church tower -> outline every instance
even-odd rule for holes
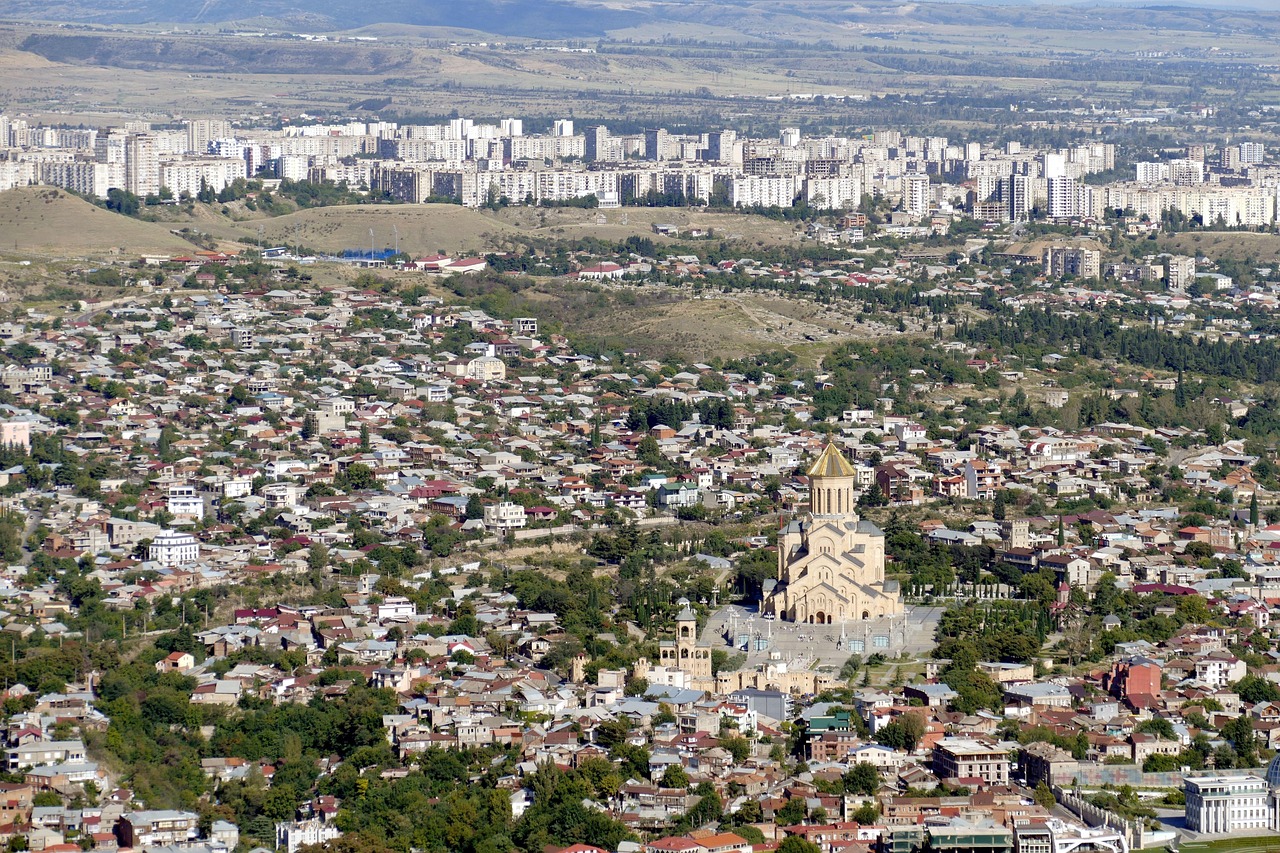
[[[833,444],[828,444],[814,464],[808,471],[810,482],[810,513],[814,516],[850,518],[856,522],[854,493],[856,488],[856,471]]]
[[[697,643],[697,617],[688,600],[682,597],[676,604],[682,608],[676,616],[676,652],[678,668],[695,678],[710,678],[711,674],[710,649]]]

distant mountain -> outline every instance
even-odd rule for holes
[[[371,0],[357,4],[335,0],[208,0],[202,3],[165,0],[9,0],[0,13],[4,18],[101,24],[194,23],[217,23],[263,19],[306,25],[308,29],[348,30],[379,23],[395,23],[416,26],[461,28],[508,36],[526,35],[541,38],[567,38],[603,35],[606,30],[630,26],[644,18],[640,12],[603,6],[541,0],[468,0],[462,3],[443,0]]]
[[[337,0],[59,0],[4,0],[0,13],[4,18],[72,23],[139,25],[250,22],[253,27],[275,26],[307,31],[346,31],[381,24],[460,29],[501,36],[552,39],[594,39],[613,31],[682,23],[748,31],[757,38],[784,33],[793,38],[824,37],[824,25],[853,23],[892,26],[914,23],[950,23],[998,26],[1017,22],[1047,29],[1074,29],[1076,9],[1096,11],[1124,10],[1116,25],[1179,26],[1163,17],[1196,19],[1191,29],[1198,31],[1240,32],[1254,29],[1243,17],[1264,12],[1274,26],[1277,0],[1021,0],[737,0],[409,0],[368,0],[360,4]],[[988,7],[975,21],[972,6]]]

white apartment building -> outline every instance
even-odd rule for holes
[[[1048,199],[1047,214],[1051,219],[1065,219],[1092,216],[1096,214],[1093,188],[1081,183],[1075,178],[1065,177],[1047,178],[1047,195]]]
[[[1081,247],[1051,246],[1045,248],[1042,257],[1042,267],[1044,275],[1059,277],[1070,275],[1082,278],[1098,278],[1101,273],[1101,252]]]
[[[148,559],[163,566],[178,566],[196,562],[199,558],[200,548],[198,540],[192,534],[169,530],[165,530],[155,537],[148,549]]]
[[[918,174],[909,174],[902,177],[903,210],[914,216],[923,216],[929,213],[933,206],[933,193],[928,175]]]
[[[1184,291],[1196,278],[1196,265],[1195,258],[1187,256],[1175,256],[1168,257],[1166,264],[1166,286],[1169,291]]]
[[[1192,776],[1185,779],[1186,815],[1186,826],[1193,831],[1208,834],[1222,834],[1261,829],[1274,829],[1280,825],[1280,801],[1270,791],[1265,780],[1255,775],[1237,776]]]
[[[236,180],[247,177],[246,161],[238,156],[229,158],[206,158],[165,162],[160,165],[161,185],[168,187],[177,197],[185,193],[194,197],[206,186],[217,193]]]
[[[334,824],[317,819],[276,823],[276,849],[285,853],[296,853],[301,846],[324,844],[341,836],[342,832]]]
[[[521,505],[510,502],[501,502],[493,505],[486,505],[484,508],[483,523],[488,530],[502,532],[524,528],[528,522],[525,508]]]
[[[823,209],[843,209],[857,207],[866,191],[862,174],[832,177],[808,177],[804,183],[804,200],[810,206]]]
[[[730,197],[732,205],[736,207],[791,207],[802,186],[803,179],[799,176],[768,177],[756,175],[746,175],[733,178],[730,182]]]
[[[127,137],[125,147],[125,190],[141,197],[158,194],[160,187],[160,164],[157,138],[148,134],[135,134]]]
[[[70,162],[39,162],[39,179],[41,183],[62,188],[85,195],[101,198],[105,198],[111,188],[121,188],[125,182],[125,171],[123,163],[103,163],[77,160]]]
[[[74,764],[83,763],[88,759],[83,741],[78,740],[65,741],[35,741],[10,748],[6,752],[6,769],[11,773],[25,768],[57,763]]]
[[[230,122],[224,120],[208,119],[199,119],[186,122],[187,138],[187,150],[201,154],[207,153],[209,143],[214,140],[230,138],[234,135]]]
[[[186,484],[174,485],[169,488],[167,498],[167,511],[176,518],[200,520],[204,517],[204,500],[193,485]]]
[[[1138,183],[1150,184],[1165,183],[1171,180],[1170,166],[1166,163],[1148,162],[1138,162],[1135,169],[1136,173],[1135,178]]]

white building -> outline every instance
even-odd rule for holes
[[[202,520],[204,516],[204,500],[193,485],[183,484],[170,486],[167,499],[167,512],[176,518],[185,519]]]
[[[1264,779],[1255,775],[1227,776],[1191,776],[1185,780],[1186,824],[1192,831],[1209,834],[1223,834],[1262,829],[1275,829],[1280,823],[1280,800],[1273,796]]]
[[[186,122],[187,138],[187,146],[189,151],[202,154],[206,152],[211,141],[233,137],[233,132],[230,122],[225,120],[209,119],[195,119]]]
[[[87,757],[84,743],[78,739],[66,741],[35,741],[10,748],[6,753],[6,768],[11,772],[40,765],[59,763],[83,763]]]
[[[483,523],[487,529],[499,532],[523,528],[527,525],[527,517],[525,508],[521,505],[510,502],[503,502],[493,505],[488,505],[484,507]]]
[[[1174,256],[1168,258],[1166,264],[1166,278],[1167,288],[1172,291],[1183,291],[1193,282],[1196,276],[1196,263],[1195,258],[1187,256]]]
[[[844,209],[857,207],[866,191],[861,174],[827,177],[810,177],[805,180],[804,195],[805,202],[811,206],[822,209]]]
[[[925,216],[933,206],[933,195],[929,177],[921,174],[903,175],[902,183],[903,191],[903,210],[914,216]]]
[[[757,175],[748,175],[733,178],[730,184],[730,197],[734,207],[791,207],[800,190],[802,179],[798,176],[769,177]]]
[[[158,143],[154,136],[142,134],[135,134],[128,137],[125,144],[125,189],[129,192],[141,197],[158,194],[161,185]]]
[[[177,566],[192,563],[199,559],[199,542],[193,535],[170,530],[161,532],[152,542],[148,551],[148,559],[163,566]]]
[[[342,832],[336,825],[317,819],[276,823],[277,850],[294,853],[302,846],[324,844],[341,836]]]
[[[125,182],[125,171],[123,163],[105,163],[78,160],[67,162],[39,162],[39,178],[41,183],[64,188],[82,194],[105,199],[110,189],[122,187]]]

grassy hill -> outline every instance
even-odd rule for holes
[[[374,232],[373,239],[379,248],[392,246],[394,242],[393,226],[399,230],[399,246],[402,251],[420,255],[442,250],[453,253],[470,253],[497,248],[502,235],[517,236],[522,232],[490,215],[449,204],[429,205],[348,206],[305,209],[279,217],[232,224],[228,230],[237,231],[246,236],[256,236],[258,227],[262,226],[264,238],[274,243],[298,244],[324,251],[340,251],[347,248],[369,248],[371,228]],[[206,229],[218,236],[222,236],[216,228]]]
[[[163,225],[135,220],[98,208],[82,199],[52,187],[24,187],[0,193],[0,252],[63,257],[104,254],[116,249],[132,254],[151,252],[181,252],[193,250],[192,245],[174,235]]]

